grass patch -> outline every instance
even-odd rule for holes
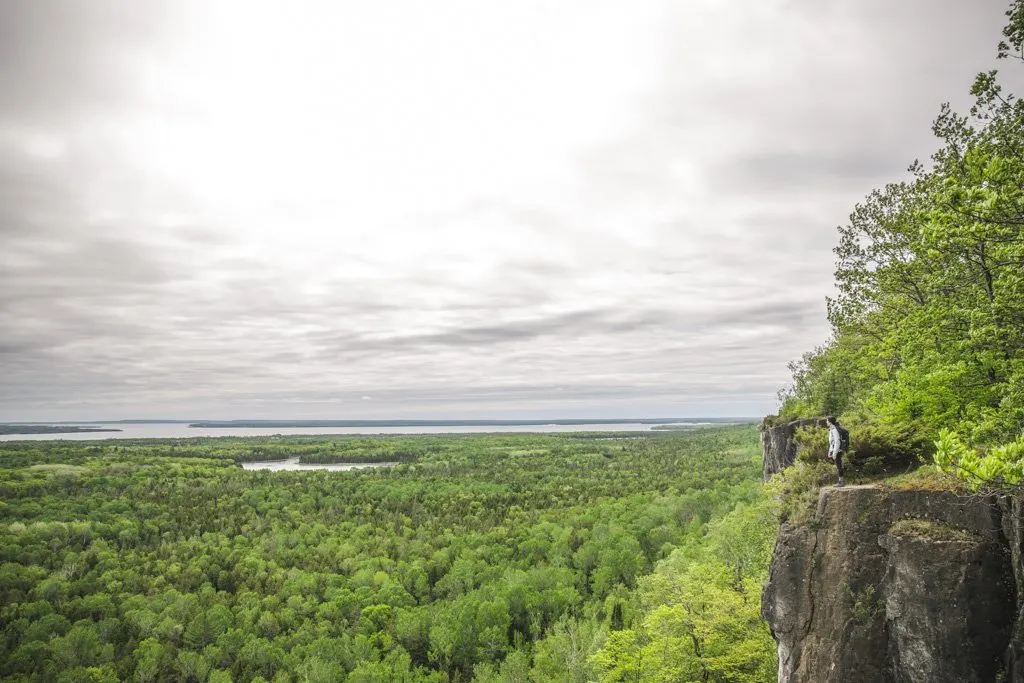
[[[816,510],[820,489],[824,486],[836,483],[836,469],[833,464],[822,462],[803,462],[799,461],[780,474],[773,477],[770,484],[779,501],[779,520],[795,525],[805,525],[811,521]]]
[[[961,493],[969,491],[964,481],[938,471],[933,467],[923,467],[911,472],[886,478],[880,482],[880,486],[888,490],[901,491],[925,491]]]
[[[31,472],[36,473],[51,474],[55,476],[65,476],[76,477],[88,472],[88,467],[66,464],[54,463],[52,464],[39,464],[31,466],[25,469]]]
[[[932,542],[965,543],[974,543],[977,539],[968,532],[956,529],[944,524],[924,519],[906,519],[894,523],[888,531],[891,536],[902,538],[912,538]]]

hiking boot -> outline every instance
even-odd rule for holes
[[[844,481],[842,477],[839,477],[836,486],[839,487],[843,487],[844,485]]]

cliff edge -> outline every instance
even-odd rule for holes
[[[768,481],[772,475],[779,473],[794,463],[797,455],[797,446],[794,439],[797,430],[803,427],[827,427],[826,419],[803,419],[777,424],[770,423],[767,418],[760,426],[760,435],[763,451],[763,481]]]
[[[996,495],[966,495],[935,491],[894,491],[871,485],[821,489],[816,511],[810,523],[803,526],[782,525],[762,601],[762,611],[779,645],[779,681],[784,683],[871,682],[956,683],[1008,681],[1024,683],[1024,579],[1022,558],[1024,520],[1020,500]]]

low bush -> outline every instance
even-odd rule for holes
[[[836,468],[829,462],[811,462],[797,461],[794,465],[788,468],[782,473],[774,476],[767,486],[779,502],[779,521],[797,525],[807,524],[813,517],[817,504],[820,489],[824,486],[834,483],[836,478]]]
[[[827,460],[829,444],[829,432],[827,428],[815,426],[798,428],[794,435],[794,441],[797,447],[797,460],[806,463],[822,462]]]
[[[848,425],[851,437],[851,451],[848,457],[848,462],[853,469],[869,474],[869,470],[874,470],[873,474],[889,474],[906,472],[917,467],[934,452],[934,445],[924,430],[915,425],[894,425],[863,422],[855,422]]]
[[[844,457],[844,462],[851,475],[873,477],[906,472],[916,468],[934,452],[934,446],[921,429],[914,426],[899,426],[883,425],[867,422],[852,422],[846,426],[850,432],[851,450]],[[797,430],[794,439],[797,445],[797,460],[806,463],[831,462],[828,458],[829,437],[827,427],[805,427]]]

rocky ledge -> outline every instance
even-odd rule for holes
[[[873,486],[822,489],[813,521],[805,526],[782,525],[762,603],[763,612],[779,645],[779,681],[785,683],[918,683],[1024,682],[1024,635],[1022,546],[1024,521],[1020,499],[989,495],[964,495],[933,491],[893,491]]]

